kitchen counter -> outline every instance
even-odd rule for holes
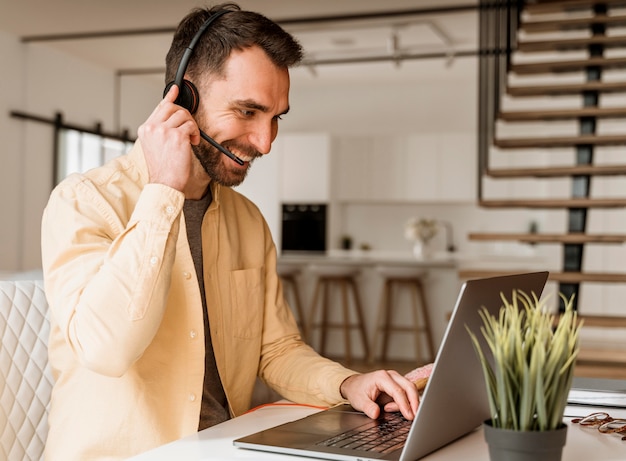
[[[546,262],[533,255],[511,255],[495,254],[475,255],[443,252],[435,254],[428,258],[418,259],[410,252],[395,252],[355,250],[331,250],[325,253],[287,253],[279,256],[278,266],[296,267],[300,270],[297,279],[305,315],[309,315],[315,288],[316,276],[313,266],[353,266],[359,270],[357,281],[361,302],[364,312],[370,347],[373,347],[380,300],[384,281],[382,273],[393,268],[415,268],[423,271],[423,283],[427,301],[435,347],[439,345],[445,333],[449,316],[455,305],[462,282],[458,276],[459,271],[468,267],[479,268],[502,269],[516,267],[521,271],[546,270]],[[412,335],[399,333],[394,335],[390,342],[388,358],[392,360],[414,360],[414,339]],[[412,318],[409,309],[409,293],[404,293],[396,299],[398,303],[402,303],[399,316],[395,319],[394,324],[410,324]],[[340,330],[330,330],[328,351],[336,351],[339,356],[343,351],[343,341]],[[353,356],[364,358],[359,342],[355,340]],[[315,347],[318,330],[310,342]],[[338,303],[339,297],[335,294],[333,301]]]
[[[285,264],[340,264],[368,266],[381,265],[395,265],[421,267],[444,267],[449,268],[454,267],[458,264],[458,260],[453,253],[438,253],[429,258],[416,258],[409,252],[390,252],[367,250],[330,250],[325,253],[314,253],[298,252],[287,253],[280,256],[279,262]]]
[[[333,250],[326,253],[291,253],[280,255],[279,266],[296,267],[300,270],[297,279],[305,315],[309,316],[317,278],[314,267],[323,266],[354,266],[358,271],[357,281],[359,296],[363,309],[370,348],[373,347],[379,306],[384,280],[381,272],[381,268],[387,271],[394,267],[400,270],[415,268],[423,271],[424,288],[431,320],[431,328],[436,348],[443,337],[447,323],[446,313],[452,310],[460,287],[458,276],[458,262],[448,254],[439,254],[427,259],[417,259],[409,252],[389,252],[354,250],[349,251]],[[413,334],[396,334],[390,341],[388,356],[389,360],[415,360]],[[328,355],[334,358],[341,355],[344,349],[342,331],[333,328],[328,334]],[[399,294],[396,301],[401,304],[398,315],[393,324],[411,322],[409,303],[409,292]],[[359,341],[353,341],[353,355],[358,358],[365,358]],[[331,303],[339,304],[339,293],[330,293]],[[331,322],[339,322],[341,309],[337,308],[330,314],[337,316]],[[309,341],[315,347],[319,334],[319,329]]]

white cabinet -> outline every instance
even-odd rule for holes
[[[330,199],[329,185],[330,181],[329,167],[330,161],[330,136],[325,134],[289,134],[276,138],[270,154],[255,160],[245,181],[235,189],[250,199],[258,206],[265,217],[276,241],[280,241],[281,219],[281,203],[327,203]]]
[[[332,156],[335,169],[333,173],[333,190],[335,198],[340,201],[350,201],[473,202],[476,197],[476,152],[475,137],[469,134],[418,134],[400,137],[388,136],[354,137],[346,136],[334,140]]]
[[[405,197],[408,200],[427,201],[436,201],[439,197],[439,184],[441,180],[442,171],[440,162],[440,158],[438,137],[434,135],[413,135],[407,137],[406,148],[403,154],[403,160],[405,165],[403,179],[405,183]]]
[[[280,197],[282,202],[293,203],[309,203],[328,202],[330,198],[330,158],[331,140],[328,134],[289,134],[282,137],[276,146],[280,149]]]
[[[339,200],[358,200],[366,198],[370,198],[369,188],[373,187],[371,175],[372,169],[369,164],[373,149],[369,138],[359,137],[343,137],[333,140],[333,163],[334,167],[331,171],[332,182],[333,186],[333,196]]]
[[[444,201],[475,202],[477,198],[478,165],[477,148],[477,139],[475,134],[461,133],[449,133],[439,136],[439,184],[438,199]]]

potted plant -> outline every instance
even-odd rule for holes
[[[568,427],[562,422],[578,351],[578,338],[581,325],[573,308],[573,298],[567,299],[561,295],[566,308],[558,318],[549,312],[545,301],[518,291],[514,291],[510,302],[502,295],[503,304],[497,318],[484,309],[480,312],[483,322],[481,330],[487,345],[480,342],[476,334],[468,330],[482,366],[486,384],[491,416],[484,426],[491,461],[560,461]]]
[[[411,218],[405,223],[404,235],[406,239],[413,242],[413,252],[415,257],[419,259],[426,259],[432,256],[432,249],[430,245],[431,240],[436,236],[439,228],[439,224],[435,219],[423,218]]]

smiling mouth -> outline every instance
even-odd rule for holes
[[[246,156],[248,155],[235,154],[237,157],[245,162],[250,162],[255,157]]]
[[[231,157],[231,161],[237,165],[239,167],[244,167],[250,163],[250,161],[254,158],[247,156],[245,156],[233,153],[236,157],[236,158],[240,160],[244,163],[243,164],[238,162],[236,159],[232,158]]]

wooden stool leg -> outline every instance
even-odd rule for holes
[[[434,360],[435,352],[434,342],[432,334],[432,330],[430,320],[430,315],[428,311],[428,306],[425,295],[424,289],[421,280],[417,280],[416,284],[419,288],[419,292],[422,309],[422,315],[424,322],[424,330],[426,337],[427,344],[430,352],[429,361]]]
[[[364,356],[367,357],[369,356],[369,346],[365,327],[365,323],[362,306],[355,281],[353,279],[349,279],[349,284],[352,289],[356,313],[357,320],[357,324],[360,334],[364,352]]]
[[[386,300],[384,316],[383,331],[382,329],[383,342],[381,354],[381,359],[383,362],[387,360],[387,355],[391,330],[391,326],[393,306],[393,296],[394,284],[392,280],[388,280],[385,282],[386,290],[385,294],[386,296]]]
[[[416,284],[409,283],[409,288],[411,289],[412,301],[412,308],[413,325],[415,332],[414,338],[416,355],[416,360],[419,360],[421,347],[420,346],[420,334],[419,334],[421,330],[419,320],[419,309],[420,307],[418,298],[421,291]],[[429,351],[430,354],[430,348]]]
[[[386,317],[387,303],[386,305],[387,297],[388,284],[386,280],[383,284],[383,286],[380,298],[379,303],[377,318],[375,325],[373,345],[371,352],[369,361],[371,363],[376,361],[377,355],[379,348],[380,340],[384,326],[384,322]]]
[[[302,338],[306,340],[307,322],[304,313],[300,297],[296,279],[293,275],[280,276],[283,284],[283,290],[285,298],[287,298],[287,291],[290,291],[293,302],[292,308],[294,309],[297,315],[297,322],[299,326]]]
[[[347,279],[341,279],[339,283],[341,290],[342,303],[343,327],[345,351],[345,362],[350,365],[352,356],[351,351],[351,328],[349,307],[348,288],[348,283],[349,283]]]

